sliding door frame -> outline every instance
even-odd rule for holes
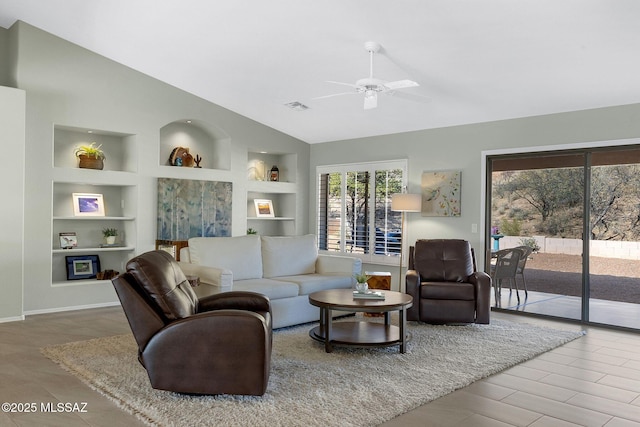
[[[584,175],[583,200],[582,253],[582,282],[581,323],[589,323],[589,268],[590,236],[589,232],[591,187],[590,173],[591,169],[591,151],[601,151],[610,148],[614,150],[619,149],[640,147],[640,138],[614,140],[558,145],[523,147],[481,151],[481,196],[480,219],[483,229],[480,238],[480,243],[483,251],[485,269],[487,270],[489,261],[485,249],[489,247],[486,242],[490,242],[490,225],[486,220],[491,217],[491,194],[489,186],[491,182],[491,175],[492,171],[490,163],[495,157],[522,156],[532,155],[531,157],[548,155],[583,154],[584,158],[583,171]]]

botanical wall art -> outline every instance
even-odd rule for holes
[[[158,178],[158,197],[157,238],[163,240],[186,240],[191,237],[210,237],[231,236],[232,212],[232,182],[223,182]]]
[[[438,171],[428,172],[424,171],[422,175],[422,180],[421,184],[422,192],[422,216],[460,216],[461,212],[461,171]]]

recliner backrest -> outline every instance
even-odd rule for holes
[[[415,247],[413,253],[413,267],[420,275],[420,281],[427,281],[466,282],[469,276],[474,273],[474,263],[470,242],[458,239],[422,239],[416,241]]]
[[[141,288],[157,306],[164,317],[169,320],[173,320],[188,317],[196,313],[198,308],[198,299],[185,275],[173,257],[165,251],[156,250],[142,254],[130,260],[126,266],[127,272],[134,278]]]
[[[139,348],[139,351],[142,352],[151,338],[167,324],[167,320],[147,294],[138,284],[136,280],[130,274],[126,272],[112,279],[112,282]]]

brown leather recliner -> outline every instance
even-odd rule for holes
[[[453,239],[440,239],[438,240],[417,240],[414,248],[410,247],[409,266],[406,276],[406,293],[413,296],[413,305],[407,312],[407,319],[436,324],[457,323],[473,323],[488,324],[490,320],[490,306],[491,278],[487,273],[477,271],[474,253],[469,241]]]
[[[198,299],[186,277],[173,257],[164,251],[151,251],[131,259],[126,266],[127,271],[112,280],[139,348],[138,359],[147,371],[152,388],[184,393],[207,394],[263,395],[266,390],[270,373],[272,341],[272,321],[270,301],[266,296],[251,292],[226,292]]]

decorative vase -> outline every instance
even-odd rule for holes
[[[103,158],[97,158],[93,156],[84,155],[83,154],[78,155],[79,161],[79,168],[86,168],[93,169],[102,170],[104,166]]]
[[[111,245],[115,244],[116,236],[107,236],[105,239],[107,244],[110,245]]]
[[[360,293],[366,293],[368,290],[368,283],[366,282],[356,282],[356,290]]]

